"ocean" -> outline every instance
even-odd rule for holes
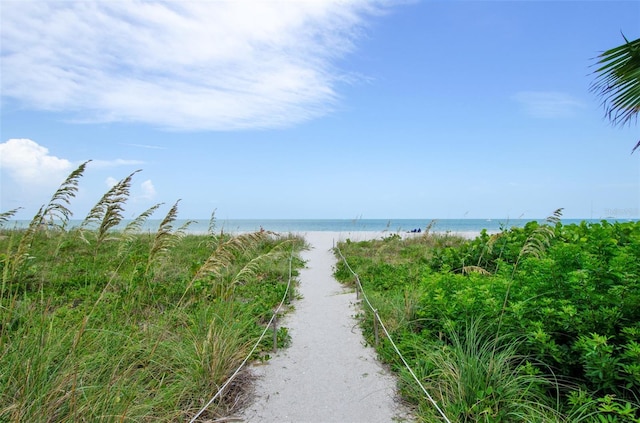
[[[499,231],[504,228],[521,227],[533,220],[544,221],[544,219],[361,219],[216,219],[215,223],[214,232],[237,233],[258,231],[262,229],[280,233],[320,231],[343,232],[369,231],[394,233],[399,232],[410,232],[419,229],[423,231],[431,224],[431,232],[470,233],[480,233],[482,229],[486,229],[490,233]],[[196,220],[187,226],[187,233],[200,234],[209,232],[209,219]],[[143,232],[155,232],[160,225],[161,219],[148,219],[142,228]],[[25,227],[30,222],[25,220],[17,220],[4,223],[4,228]],[[587,219],[562,219],[563,224],[579,223],[584,221],[597,223],[601,220]],[[179,219],[172,223],[175,230],[189,221],[185,219]],[[68,226],[72,227],[81,225],[80,220],[71,220]],[[129,221],[125,220],[118,228],[123,228]]]
[[[467,233],[474,232],[478,233],[485,229],[489,232],[497,232],[504,228],[517,227],[522,227],[528,222],[536,219],[495,219],[236,219],[221,219],[216,221],[215,231],[234,232],[248,232],[262,229],[277,232],[299,232],[320,231],[343,232],[371,231],[380,232],[409,232],[419,229],[423,231],[431,224],[431,232],[438,232]],[[199,221],[189,226],[189,232],[200,233],[207,233],[209,221]],[[563,219],[562,224],[579,223],[586,219]],[[599,220],[585,220],[589,222],[599,222]]]

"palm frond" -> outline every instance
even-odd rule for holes
[[[596,78],[589,89],[602,99],[602,104],[605,110],[605,114],[613,125],[623,125],[636,118],[640,110],[640,39],[629,41],[623,36],[625,43],[617,47],[608,50],[599,55],[597,64],[599,67],[595,70]],[[633,148],[633,152],[640,147],[640,140]]]

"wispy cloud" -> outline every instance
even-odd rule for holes
[[[145,201],[154,199],[157,193],[155,187],[153,183],[149,178],[140,184],[140,189],[138,193],[133,197],[136,202],[141,200]],[[105,181],[106,186],[110,189],[120,181],[112,176],[108,176]]]
[[[108,189],[110,189],[115,186],[118,182],[119,181],[115,178],[111,176],[109,176],[105,181],[105,183]]]
[[[152,199],[156,196],[156,191],[155,187],[150,179],[143,182],[142,182],[140,186],[142,192],[140,196],[143,199],[151,200]]]
[[[335,65],[335,61],[352,51],[367,17],[379,10],[384,0],[347,0],[264,2],[250,0],[224,1],[113,2],[104,0],[90,2],[16,1],[3,4],[1,37],[3,70],[1,95],[31,109],[70,112],[75,119],[99,122],[142,122],[158,127],[176,130],[227,130],[282,127],[315,118],[331,111],[339,97],[336,87],[345,76]]]
[[[165,147],[154,145],[140,144],[136,144],[129,143],[125,144],[122,144],[127,146],[134,147],[148,149],[163,150],[167,148]]]
[[[104,160],[98,159],[90,162],[88,166],[95,168],[107,168],[123,166],[132,166],[141,165],[145,163],[144,161],[132,159],[124,159]]]
[[[536,118],[563,118],[575,116],[579,110],[584,108],[586,104],[566,93],[546,91],[523,91],[515,94],[513,98],[521,105],[525,113]]]

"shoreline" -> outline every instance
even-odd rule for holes
[[[458,235],[467,238],[477,236],[484,228],[489,234],[516,227],[524,227],[528,222],[535,221],[543,223],[544,219],[407,219],[362,219],[358,220],[350,219],[215,219],[213,223],[208,219],[191,219],[177,218],[172,223],[174,230],[181,228],[187,234],[197,235],[211,233],[217,234],[221,233],[234,234],[259,231],[261,229],[279,233],[322,232],[339,232],[353,234],[363,232],[374,232],[382,234],[404,234],[419,229],[424,232],[428,227],[431,233]],[[2,223],[1,228],[10,230],[26,228],[32,220],[12,219]],[[149,218],[143,223],[138,232],[144,233],[155,232],[159,229],[161,219]],[[562,225],[580,224],[584,222],[591,224],[600,224],[603,219],[561,219]],[[77,229],[84,220],[72,219],[65,224],[65,230]],[[133,219],[123,219],[118,226],[111,229],[115,231],[123,230]],[[635,221],[635,219],[628,219],[618,218],[607,222],[618,222]],[[63,223],[55,221],[54,226]]]
[[[348,239],[354,242],[376,240],[381,240],[390,236],[398,235],[403,239],[417,238],[425,234],[424,233],[381,231],[293,231],[288,233],[296,236],[300,236],[304,238],[318,236],[332,237],[335,242],[342,242]],[[481,231],[462,231],[456,232],[448,231],[444,232],[436,231],[430,231],[429,234],[440,235],[458,236],[469,240],[473,240],[480,235]],[[279,233],[279,235],[285,235],[285,233]],[[490,234],[494,232],[487,231]]]

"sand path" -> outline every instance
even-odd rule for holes
[[[336,259],[330,250],[342,235],[332,232],[311,232],[304,235],[311,247],[301,254],[307,266],[299,272],[299,289],[302,299],[294,303],[295,309],[287,316],[282,324],[289,328],[292,341],[290,348],[281,350],[264,365],[255,366],[252,370],[258,376],[254,402],[243,411],[239,418],[246,422],[305,422],[365,422],[370,423],[400,421],[410,421],[407,411],[396,402],[395,378],[387,372],[376,359],[372,348],[364,346],[364,341],[354,316],[359,312],[354,292],[344,289],[332,276]],[[368,236],[372,234],[360,234],[355,236]]]

